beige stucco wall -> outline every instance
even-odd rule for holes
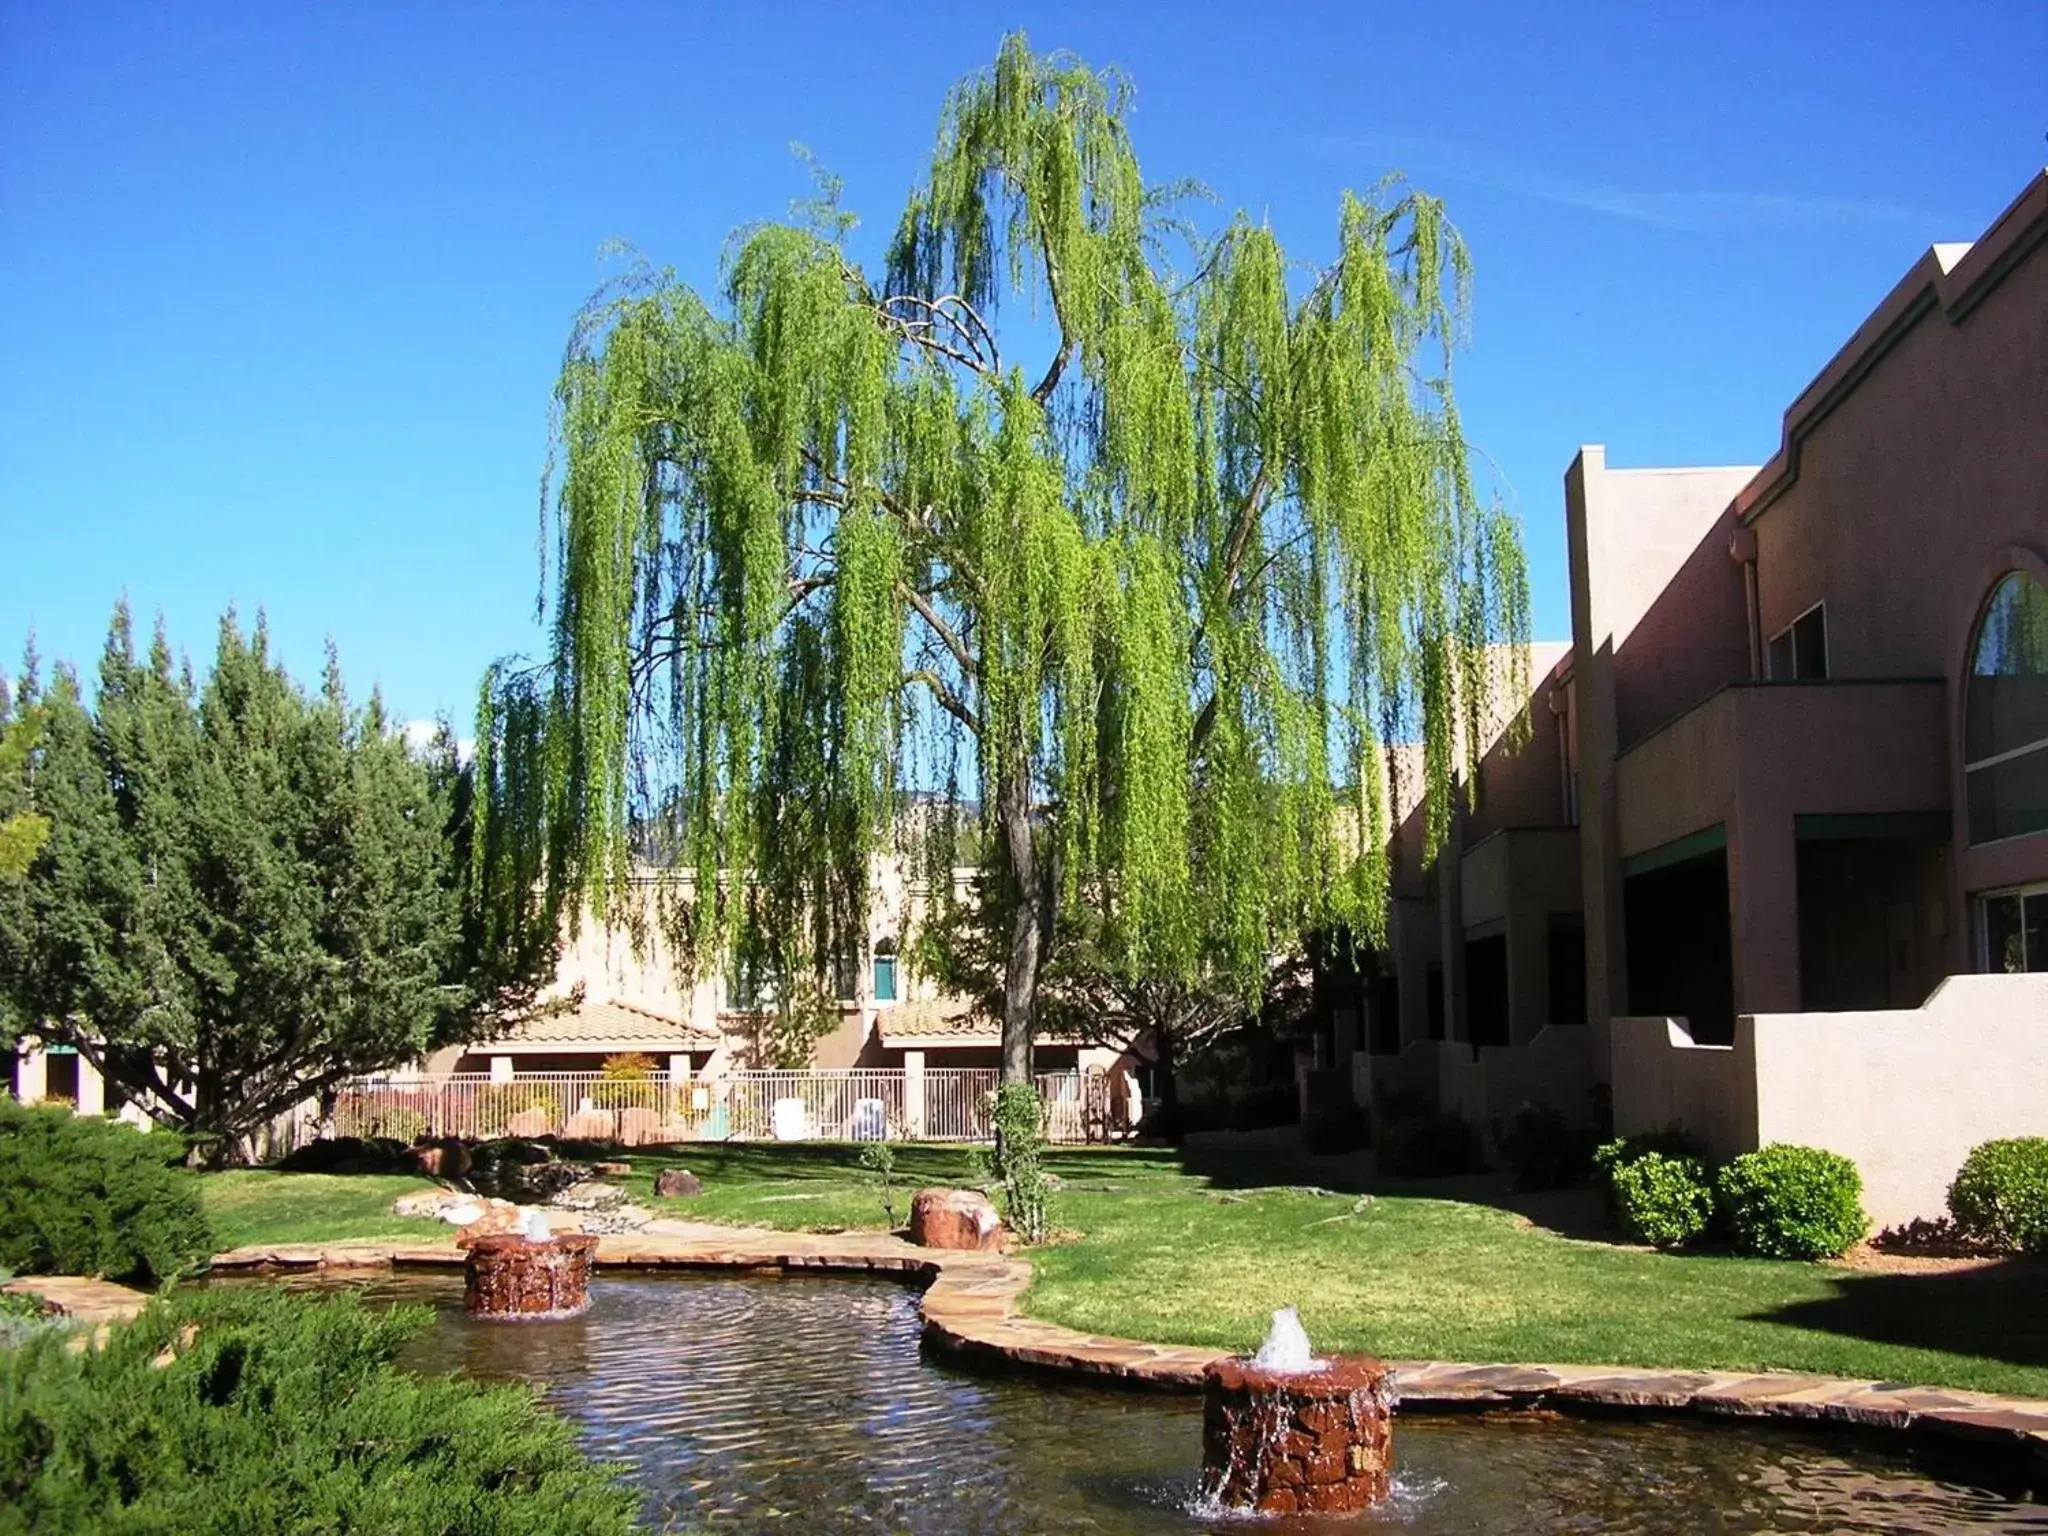
[[[1474,1048],[1461,1044],[1439,1043],[1435,1049],[1439,1106],[1481,1126],[1510,1116],[1525,1105],[1549,1105],[1582,1122],[1589,1116],[1592,1080],[1592,1033],[1583,1027],[1543,1029],[1524,1045]]]
[[[1692,1131],[1719,1158],[1774,1142],[1824,1147],[1854,1160],[1864,1180],[1866,1209],[1880,1226],[1943,1213],[1948,1185],[1971,1147],[1995,1137],[2048,1134],[2048,975],[1949,977],[1919,1009],[1866,1012],[1747,1015],[1738,1020],[1733,1046],[1697,1047],[1675,1020],[1616,1019],[1614,1038],[1614,1112],[1617,1133],[1626,1134],[1677,1125]]]

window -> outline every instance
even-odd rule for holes
[[[1585,929],[1583,915],[1552,913],[1547,916],[1547,978],[1548,1023],[1553,1027],[1583,1026],[1588,1020],[1585,956]]]
[[[2003,578],[1993,591],[1980,626],[1969,677],[1964,750],[1969,840],[1980,844],[2048,829],[2048,592],[2025,574],[2015,572]]]
[[[772,972],[766,960],[745,956],[736,965],[728,987],[729,1011],[740,1012],[764,1011],[776,1005],[776,990]]]
[[[1811,608],[1770,640],[1768,676],[1773,680],[1815,680],[1828,678],[1828,654],[1824,602]]]
[[[1994,973],[2048,972],[2048,887],[1994,894],[1979,901],[1983,970]]]
[[[894,939],[884,939],[877,944],[873,964],[873,999],[878,1003],[895,1002],[897,995],[897,964],[896,945]]]

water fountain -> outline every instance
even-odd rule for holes
[[[1278,1515],[1358,1512],[1386,1498],[1391,1486],[1391,1400],[1386,1366],[1369,1356],[1315,1357],[1294,1307],[1276,1310],[1268,1337],[1255,1356],[1217,1361],[1205,1374],[1203,1501],[1225,1511]]]
[[[589,1305],[588,1285],[591,1262],[598,1240],[594,1234],[553,1234],[543,1214],[527,1210],[511,1232],[474,1237],[467,1244],[465,1307],[470,1316],[483,1319],[534,1321],[570,1318],[581,1314]]]

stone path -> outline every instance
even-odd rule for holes
[[[810,1234],[657,1219],[641,1232],[601,1238],[595,1262],[605,1267],[878,1274],[926,1282],[922,1306],[928,1342],[939,1351],[970,1359],[1170,1391],[1198,1390],[1204,1369],[1225,1352],[1096,1336],[1020,1315],[1017,1302],[1032,1280],[1029,1263],[1009,1255],[922,1249],[893,1236],[871,1233]],[[1396,1360],[1391,1365],[1400,1408],[1404,1412],[1500,1409],[1610,1410],[1825,1422],[2004,1446],[2048,1463],[2048,1400],[1791,1373],[1661,1370],[1579,1365],[1484,1365]],[[347,1242],[246,1247],[217,1256],[214,1271],[460,1267],[464,1255],[451,1244]]]
[[[34,1295],[53,1305],[65,1316],[96,1327],[129,1320],[141,1311],[148,1299],[145,1293],[108,1281],[64,1276],[32,1276],[10,1280],[0,1289],[10,1293]]]

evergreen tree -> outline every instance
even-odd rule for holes
[[[374,696],[361,710],[350,706],[331,654],[323,691],[308,698],[270,658],[263,623],[245,637],[231,614],[222,621],[214,667],[202,686],[175,663],[160,629],[146,657],[137,657],[126,605],[116,612],[90,707],[72,673],[61,669],[41,706],[42,737],[34,752],[34,803],[50,830],[23,879],[0,887],[0,1032],[71,1044],[161,1121],[190,1133],[204,1158],[233,1161],[251,1132],[285,1109],[358,1073],[390,1068],[439,1045],[487,1034],[503,1013],[523,1006],[552,968],[553,947],[486,946],[486,924],[464,910],[468,789],[445,736],[435,761],[415,759]]]
[[[1526,584],[1517,528],[1475,492],[1448,375],[1462,323],[1467,254],[1437,200],[1394,182],[1342,198],[1329,262],[1293,264],[1270,227],[1240,214],[1203,236],[1179,213],[1191,189],[1146,184],[1129,135],[1127,83],[1014,37],[947,98],[929,171],[909,197],[881,271],[856,264],[834,180],[790,221],[745,228],[729,247],[721,293],[708,297],[663,274],[600,295],[575,328],[557,388],[553,650],[536,668],[492,672],[479,721],[492,816],[546,886],[613,920],[649,807],[663,807],[664,854],[690,874],[674,925],[701,960],[749,941],[821,970],[866,917],[872,856],[902,837],[904,794],[939,789],[976,808],[1004,931],[1003,1076],[1026,1079],[1040,970],[1061,919],[1092,911],[1125,974],[1191,981],[1214,969],[1250,995],[1294,934],[1337,922],[1370,936],[1384,924],[1388,739],[1423,742],[1432,848],[1448,824],[1455,755],[1500,679],[1486,652],[1526,637]],[[942,901],[952,851],[938,838],[923,851]]]

